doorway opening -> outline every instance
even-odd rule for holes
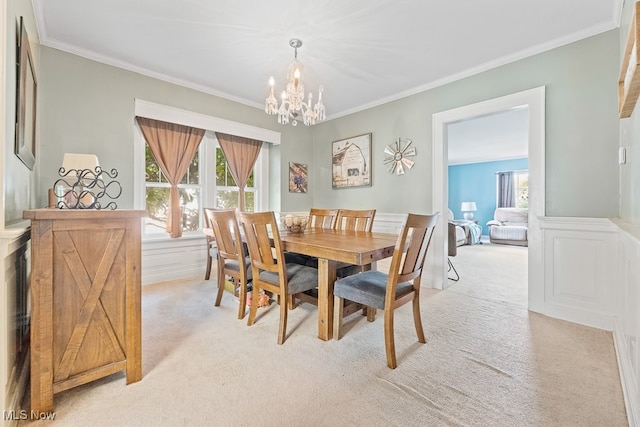
[[[542,311],[544,300],[544,293],[542,269],[542,254],[541,233],[538,218],[545,215],[545,161],[544,157],[545,137],[545,87],[540,87],[434,114],[433,120],[434,171],[433,210],[446,214],[448,206],[448,125],[465,120],[493,114],[497,112],[527,107],[528,115],[529,194],[528,267],[528,308],[533,311]],[[448,286],[447,271],[447,259],[448,247],[446,228],[446,215],[444,215],[445,220],[441,221],[434,234],[432,282],[437,289],[444,289]]]

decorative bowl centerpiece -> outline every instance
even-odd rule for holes
[[[300,215],[286,214],[281,217],[282,224],[286,230],[290,233],[303,233],[305,230],[308,221],[308,217]]]

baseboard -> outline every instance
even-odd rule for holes
[[[615,351],[618,364],[620,378],[624,399],[628,422],[629,426],[635,427],[639,425],[640,419],[640,408],[638,405],[639,400],[638,392],[630,360],[625,355],[629,354],[623,334],[621,325],[618,318],[616,318],[613,334]]]

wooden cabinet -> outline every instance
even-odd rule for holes
[[[142,375],[141,362],[141,220],[146,211],[122,210],[76,210],[39,209],[24,211],[24,219],[31,219],[31,410],[39,412],[53,411],[53,394],[126,369],[126,384],[141,380]]]

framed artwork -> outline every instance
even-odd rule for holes
[[[22,16],[19,23],[18,46],[18,68],[17,83],[15,149],[15,154],[29,169],[33,169],[35,163],[36,147],[36,103],[37,85],[31,51],[28,37]]]
[[[372,134],[368,133],[332,142],[332,185],[333,189],[371,186],[371,146]]]
[[[289,192],[296,193],[307,193],[308,181],[308,167],[306,164],[290,162],[289,165]]]

